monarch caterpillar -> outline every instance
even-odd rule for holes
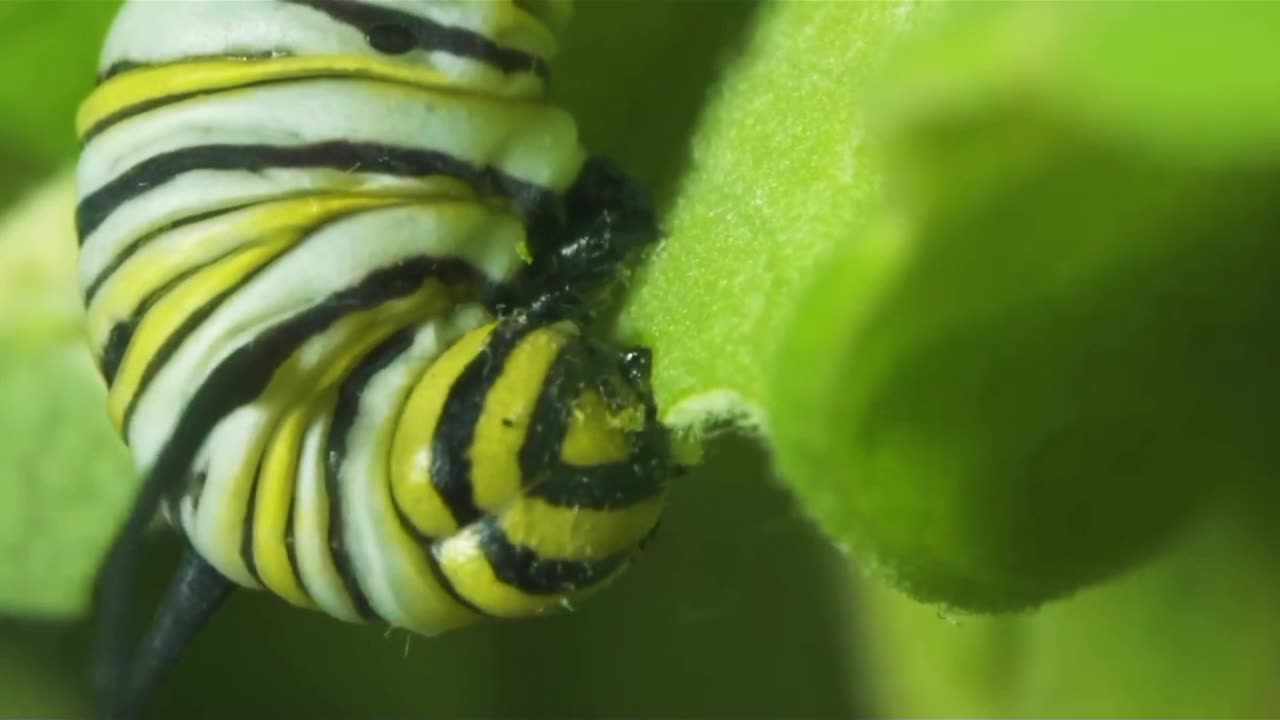
[[[102,567],[99,584],[100,644],[96,678],[107,717],[134,716],[160,677],[233,587],[264,588],[290,602],[350,621],[376,619],[429,635],[488,617],[542,614],[612,578],[650,536],[659,518],[670,460],[648,386],[649,351],[617,348],[590,332],[590,316],[631,256],[657,237],[653,215],[645,195],[606,161],[585,156],[572,117],[546,100],[548,65],[569,10],[566,0],[283,0],[159,2],[126,0],[107,37],[97,87],[80,107],[77,223],[89,338],[107,385],[109,412],[146,480]],[[189,545],[151,628],[133,659],[126,627],[140,535],[158,511],[180,529]]]

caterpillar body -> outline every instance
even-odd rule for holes
[[[348,620],[375,620],[429,635],[485,618],[541,614],[601,585],[624,567],[658,524],[669,462],[647,382],[648,351],[619,349],[593,333],[586,318],[633,254],[657,236],[647,199],[606,162],[585,155],[572,117],[546,100],[548,69],[569,6],[559,0],[448,2],[437,0],[195,0],[180,3],[128,0],[107,35],[98,85],[76,117],[84,146],[78,167],[80,266],[91,346],[108,386],[109,413],[147,480],[100,576],[103,638],[98,678],[112,715],[130,714],[229,586],[264,588],[290,602]],[[190,546],[158,621],[130,672],[122,622],[139,534],[158,508],[180,529]]]

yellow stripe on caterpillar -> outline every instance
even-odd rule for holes
[[[418,533],[427,538],[442,537],[456,531],[458,526],[445,503],[434,487],[431,471],[433,441],[449,390],[469,363],[483,351],[496,325],[489,324],[469,332],[453,344],[428,370],[413,391],[398,418],[390,456],[390,474],[393,498],[400,510]]]
[[[471,466],[475,504],[483,510],[495,513],[517,496],[525,482],[519,461],[520,450],[528,436],[530,420],[548,372],[569,337],[576,334],[569,324],[562,323],[533,331],[525,336],[505,360],[502,372],[486,393],[483,408],[475,426],[472,444],[468,451]]]
[[[499,526],[512,543],[530,550],[546,560],[592,561],[603,560],[629,549],[655,525],[662,510],[664,498],[659,495],[622,508],[601,510],[584,508],[555,506],[535,497],[521,498],[502,514]]]
[[[481,93],[515,102],[535,99],[542,92],[541,81],[530,73],[478,88],[432,68],[374,56],[350,54],[263,58],[225,58],[186,60],[134,69],[111,78],[98,87],[80,106],[76,119],[76,132],[82,139],[97,127],[114,117],[160,102],[275,82],[297,81],[312,78],[341,78],[362,79],[406,85],[432,91],[471,94]]]
[[[360,211],[421,201],[419,197],[405,194],[339,193],[319,195],[308,195],[259,204],[228,218],[221,218],[182,234],[175,242],[165,242],[165,238],[155,238],[116,270],[104,283],[87,309],[90,342],[100,360],[110,331],[116,324],[128,320],[148,297],[173,279],[236,251],[261,243],[297,241],[308,232],[336,219]]]

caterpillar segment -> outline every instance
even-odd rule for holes
[[[103,566],[98,588],[102,633],[96,670],[104,717],[135,716],[165,670],[232,587],[257,588],[344,620],[377,620],[428,635],[490,617],[511,618],[545,613],[609,581],[632,559],[658,523],[668,466],[665,436],[657,421],[644,363],[593,334],[588,318],[636,253],[657,236],[645,194],[604,160],[586,157],[571,116],[545,99],[550,64],[569,5],[559,0],[449,2],[437,0],[127,0],[105,42],[98,84],[75,119],[84,146],[78,167],[79,270],[91,347],[108,387],[108,411],[146,480]],[[140,535],[158,510],[179,529],[189,547],[159,614],[133,657],[126,625]]]

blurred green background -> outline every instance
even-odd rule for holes
[[[578,115],[586,145],[617,160],[655,190],[670,235],[639,278],[619,331],[656,347],[659,397],[671,422],[706,441],[704,464],[676,483],[661,531],[645,557],[612,588],[563,617],[479,627],[428,640],[335,622],[256,593],[237,596],[191,649],[154,707],[156,717],[774,717],[1137,716],[1280,717],[1280,577],[1274,412],[1280,168],[1280,51],[1272,39],[1280,14],[1266,5],[1085,3],[581,2],[557,69],[555,94]],[[101,389],[81,343],[71,227],[74,106],[91,86],[98,47],[115,2],[12,1],[0,4],[0,206],[0,717],[88,717],[88,591],[94,563],[132,491],[128,461],[106,423]],[[177,554],[164,534],[148,548],[143,597],[155,600]]]

